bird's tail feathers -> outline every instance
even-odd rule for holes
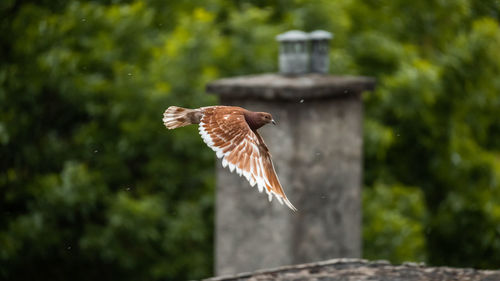
[[[199,119],[201,118],[201,114],[198,110],[194,109],[190,109],[174,106],[169,106],[163,115],[163,122],[165,126],[169,129],[173,129],[185,126],[192,124],[196,124],[199,123]]]

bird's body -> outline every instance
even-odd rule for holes
[[[274,195],[280,203],[285,203],[291,210],[296,210],[287,198],[276,174],[269,151],[257,129],[269,123],[274,123],[271,114],[263,112],[253,112],[240,107],[228,106],[212,106],[195,109],[189,109],[171,106],[165,111],[163,121],[168,130],[192,124],[199,124],[199,131],[204,142],[215,151],[218,158],[222,158],[222,163],[224,167],[228,166],[231,172],[235,171],[246,178],[252,186],[256,185],[261,193],[265,189],[271,202]]]

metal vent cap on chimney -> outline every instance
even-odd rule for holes
[[[309,38],[308,34],[305,32],[298,30],[291,30],[284,33],[280,34],[276,36],[276,40],[280,42],[287,41],[307,41]]]
[[[287,32],[280,34],[276,36],[276,40],[280,42],[279,65],[280,73],[286,75],[295,75],[304,74],[308,72],[309,68],[309,56],[307,43],[308,43],[309,38],[308,34],[302,31],[296,30],[292,30]]]
[[[309,33],[309,39],[314,40],[330,40],[333,38],[333,34],[329,32],[322,30],[316,30]]]
[[[329,41],[333,38],[333,34],[329,32],[322,30],[317,30],[309,33],[309,37],[311,44],[311,72],[318,73],[327,74],[329,71]]]

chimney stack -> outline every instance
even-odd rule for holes
[[[369,77],[337,76],[328,76],[328,33],[314,32],[310,35],[297,31],[291,31],[277,36],[280,45],[280,74],[265,74],[222,79],[208,83],[206,90],[220,97],[220,104],[240,106],[253,111],[263,111],[271,113],[277,122],[278,126],[264,126],[260,131],[271,152],[277,174],[288,197],[299,211],[295,212],[274,200],[270,203],[265,196],[241,178],[224,168],[218,162],[216,172],[215,267],[217,275],[232,274],[266,268],[338,258],[361,258],[361,207],[363,120],[362,92],[374,89],[375,80]],[[319,73],[309,73],[309,58],[307,42],[312,39],[312,70]]]

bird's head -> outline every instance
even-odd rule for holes
[[[276,123],[273,118],[271,114],[264,112],[258,112],[258,117],[263,125],[270,123],[274,123],[272,124],[276,125]]]
[[[264,112],[254,112],[249,111],[245,112],[245,118],[248,124],[252,130],[256,130],[269,123],[272,123],[276,125],[276,123],[273,118],[271,114]]]

